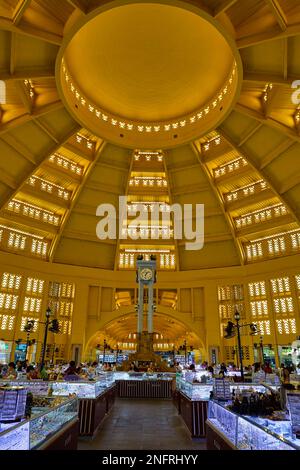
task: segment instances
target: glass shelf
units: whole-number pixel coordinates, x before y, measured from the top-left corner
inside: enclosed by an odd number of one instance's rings
[[[103,393],[114,384],[114,373],[108,372],[97,376],[95,380],[61,381],[43,381],[39,380],[25,381],[1,381],[4,383],[11,385],[19,385],[25,388],[34,395],[39,396],[46,396],[51,393],[54,396],[67,396],[75,394],[79,398],[87,398],[94,399]]]
[[[9,425],[0,424],[0,450],[30,450],[40,448],[48,439],[52,437],[70,423],[78,418],[78,402],[77,398],[63,400],[64,402],[50,408],[46,407],[42,407],[37,409],[33,409],[32,419],[24,421],[17,424]]]
[[[142,381],[159,380],[163,380],[170,381],[174,379],[175,379],[176,375],[175,373],[163,372],[147,373],[141,372],[114,372],[114,380],[117,381],[121,381],[119,380],[126,381]]]
[[[176,388],[180,391],[192,401],[207,401],[210,399],[211,393],[213,390],[213,385],[211,384],[206,385],[199,383],[193,383],[186,380],[182,377],[177,377],[176,382]]]
[[[220,431],[237,449],[242,450],[300,450],[300,440],[295,438],[292,434],[291,427],[291,422],[286,420],[280,421],[274,421],[262,418],[239,415],[226,408],[226,404],[222,404],[212,400],[208,404],[208,422],[212,423],[216,429]]]

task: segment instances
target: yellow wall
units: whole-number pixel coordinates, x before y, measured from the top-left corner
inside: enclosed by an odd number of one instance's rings
[[[291,278],[300,273],[300,254],[282,258],[240,267],[169,273],[159,272],[158,276],[157,289],[177,289],[178,295],[178,311],[162,307],[157,307],[161,312],[181,321],[199,337],[199,345],[203,359],[209,360],[208,354],[211,347],[219,347],[220,355],[219,360],[223,359],[224,345],[234,344],[234,340],[221,340],[217,290],[218,286],[237,284],[244,284],[246,315],[247,320],[252,321],[249,311],[248,282],[264,280],[268,281],[275,277],[289,276]],[[72,335],[67,338],[67,360],[71,357],[72,345],[79,345],[82,351],[86,351],[90,339],[114,318],[121,316],[123,312],[115,309],[114,298],[115,289],[136,289],[135,272],[117,272],[63,265],[49,263],[6,253],[0,253],[0,274],[6,272],[37,277],[45,280],[45,287],[42,308],[41,321],[47,306],[47,293],[49,281],[53,281],[74,283],[76,288],[73,317]],[[272,334],[264,338],[265,343],[286,345],[294,340],[296,335],[275,335],[272,327]],[[18,330],[10,332],[6,331],[0,331],[0,339],[13,340],[26,335]],[[295,289],[292,293],[294,301],[294,312],[297,323],[297,335],[300,334],[299,302]],[[258,337],[244,336],[242,340],[244,345],[249,345],[252,352],[253,342],[259,342]],[[272,299],[269,298],[270,317],[272,322],[275,316],[273,309]],[[19,328],[22,306],[20,301],[18,315],[17,328]],[[39,330],[39,341],[43,336],[42,326]],[[134,307],[127,307],[127,311],[134,311]],[[254,359],[251,354],[251,360],[244,362],[249,363]],[[19,295],[24,297],[24,291]]]

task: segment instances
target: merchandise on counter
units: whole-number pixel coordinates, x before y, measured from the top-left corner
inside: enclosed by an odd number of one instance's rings
[[[186,397],[193,401],[207,401],[210,399],[213,388],[213,386],[195,382],[193,383],[187,381],[182,377],[176,377],[176,386],[177,390],[181,391]]]
[[[16,426],[0,425],[0,451],[7,450],[11,451],[24,450],[30,450],[29,435],[29,421],[26,421]]]
[[[231,397],[231,385],[230,381],[222,378],[215,378],[214,380],[213,393],[214,398],[218,400],[229,400]]]
[[[71,399],[60,397],[54,399],[42,397],[34,397],[35,404],[42,406],[32,408],[32,416],[30,420],[23,421],[17,425],[12,426],[1,424],[0,431],[0,450],[23,450],[36,449],[45,444],[47,440],[61,430],[66,425],[70,423],[78,417],[78,402],[76,397]]]
[[[299,439],[300,439],[300,393],[294,392],[295,393],[288,392],[287,395],[287,405],[290,413],[292,425],[292,431],[295,436]]]
[[[0,387],[0,422],[13,422],[22,419],[25,415],[27,391],[25,388],[16,386],[10,386],[4,387]]]
[[[207,424],[212,426],[224,436],[224,440],[230,441],[233,447],[240,450],[300,450],[300,441],[293,436],[291,430],[291,422],[286,420],[273,422],[267,419],[257,418],[239,415],[229,410],[225,404],[218,403],[214,401],[210,401],[208,407],[208,419]]]
[[[237,389],[232,391],[232,404],[228,406],[231,410],[238,414],[246,415],[263,416],[271,416],[275,410],[281,410],[281,406],[280,393],[272,391],[266,389],[264,392],[258,392],[250,389],[247,391],[240,392],[239,386]]]

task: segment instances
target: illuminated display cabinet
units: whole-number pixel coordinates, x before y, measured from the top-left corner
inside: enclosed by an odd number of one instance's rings
[[[97,377],[96,381],[78,381],[76,382],[62,381],[45,382],[37,380],[29,381],[18,381],[17,383],[28,390],[35,396],[45,397],[50,394],[54,397],[66,397],[70,395],[76,395],[79,401],[78,407],[79,423],[79,434],[83,436],[91,436],[95,434],[104,418],[111,408],[115,400],[116,389],[114,375],[113,373],[106,373]],[[14,381],[8,384],[13,385]],[[9,383],[5,381],[3,383]]]
[[[265,418],[261,418],[239,415],[227,409],[225,405],[211,400],[208,405],[207,434],[207,448],[210,450],[230,450],[234,449],[239,450],[300,450],[300,439],[296,439],[292,432],[292,426],[291,421],[275,421]]]
[[[0,424],[0,450],[77,450],[78,422],[78,403],[77,398],[66,399],[64,402],[56,406],[47,408],[32,408],[32,418],[15,425]]]

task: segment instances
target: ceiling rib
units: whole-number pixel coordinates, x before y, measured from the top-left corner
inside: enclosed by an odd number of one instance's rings
[[[297,142],[300,142],[300,136],[297,131],[280,123],[269,117],[266,117],[262,114],[257,111],[244,106],[238,103],[235,107],[235,110],[240,113],[244,114],[249,117],[253,118],[260,122],[278,130],[279,130],[288,137],[292,139]]]
[[[38,164],[37,163],[36,160],[30,151],[11,134],[7,134],[3,136],[2,135],[1,140],[2,140],[21,155],[29,162],[34,165]]]
[[[258,73],[244,71],[243,83],[246,84],[251,84],[251,85],[255,84],[264,86],[267,83],[273,83],[273,85],[284,86],[290,88],[293,81],[299,79],[299,76],[282,76],[273,74],[265,73]]]
[[[300,34],[300,24],[298,23],[287,27],[285,31],[280,31],[280,32],[272,30],[244,37],[238,38],[236,42],[239,49],[240,49],[256,45],[264,42],[277,40],[293,36],[296,36]]]
[[[15,224],[21,224],[22,226],[26,226],[28,231],[32,228],[44,234],[45,237],[50,234],[54,237],[58,231],[58,227],[53,225],[47,224],[42,221],[38,221],[32,218],[28,219],[28,218],[22,215],[12,212],[5,208],[0,210],[0,216],[8,222],[8,224],[11,222]]]
[[[30,6],[31,0],[19,0],[17,5],[14,11],[12,20],[15,25],[18,25],[22,18],[24,13],[29,6]]]
[[[18,187],[18,184],[14,178],[9,175],[1,168],[0,177],[0,181],[6,186],[14,190]]]
[[[284,38],[283,43],[284,50],[283,53],[283,76],[284,80],[287,80],[288,78],[288,38]]]
[[[245,134],[241,136],[241,141],[240,139],[239,146],[240,146],[247,142],[263,125],[261,122],[258,122],[252,129]]]
[[[62,36],[31,26],[27,24],[22,24],[22,26],[15,25],[12,20],[1,17],[0,20],[0,29],[23,35],[26,35],[46,41],[56,45],[61,46],[63,38]]]
[[[278,1],[279,0],[266,0],[266,1],[275,17],[275,18],[283,32],[287,29],[287,24],[288,22],[285,14]]]
[[[266,156],[262,161],[260,165],[260,170],[262,170],[273,161],[281,154],[286,151],[292,146],[296,144],[291,139],[287,139],[275,149]]]
[[[33,103],[30,97],[29,92],[25,85],[23,81],[17,81],[15,84],[15,86],[18,92],[23,104],[25,109],[27,113],[31,115],[32,113],[33,107]]]
[[[126,197],[129,195],[130,191],[130,187],[129,183],[131,176],[134,160],[133,155],[132,153],[131,157],[127,175],[126,182],[125,193]],[[119,235],[117,238],[115,255],[114,270],[114,271],[118,271],[119,265],[119,255],[120,251],[121,239]]]
[[[94,160],[90,164],[81,182],[75,191],[75,193],[70,205],[64,216],[56,236],[53,240],[50,247],[49,252],[49,261],[53,263],[54,256],[59,243],[62,236],[67,223],[71,215],[73,209],[84,187],[86,182],[92,171],[99,159],[106,144],[103,141],[95,155]]]
[[[0,135],[7,132],[12,130],[12,129],[28,122],[32,121],[36,122],[37,119],[41,116],[63,108],[63,103],[60,101],[55,101],[55,102],[44,105],[33,109],[31,114],[28,112],[21,115],[12,120],[0,125]]]
[[[15,33],[11,33],[10,54],[10,64],[9,73],[11,77],[14,74],[16,62],[16,35]],[[1,73],[1,79],[4,80],[5,80],[5,78]]]
[[[46,125],[41,123],[38,119],[35,119],[34,121],[36,125],[48,135],[51,139],[52,140],[57,144],[59,144],[59,139],[54,136],[53,134]]]
[[[216,17],[223,13],[224,13],[238,1],[239,0],[224,0],[215,8],[214,12],[214,16]]]
[[[200,165],[204,172],[208,180],[209,184],[219,203],[221,209],[231,233],[231,236],[226,239],[229,240],[233,240],[237,251],[239,260],[241,265],[245,265],[245,259],[243,251],[241,242],[237,239],[234,227],[230,216],[224,203],[221,193],[218,188],[214,183],[212,178],[206,165],[202,160],[201,155],[195,143],[192,143],[192,148],[198,160]],[[209,237],[205,236],[205,242],[209,241]],[[220,241],[218,240],[210,239],[213,241]]]
[[[61,25],[64,25],[64,23],[59,15],[59,11],[56,12],[54,8],[52,7],[51,9],[51,2],[43,0],[35,0],[35,2],[38,2],[43,9],[43,10],[47,12],[47,14],[51,17],[58,23]]]
[[[47,67],[35,68],[22,68],[22,70],[15,70],[15,65],[12,57],[11,59],[10,72],[1,72],[1,79],[4,81],[18,80],[35,79],[55,78],[55,73],[54,68],[52,69]],[[14,33],[11,37],[15,37]]]
[[[163,159],[163,163],[165,175],[167,182],[167,187],[169,200],[169,204],[172,205],[173,203],[172,195],[171,190],[171,183],[169,175],[169,173],[166,162],[166,153]],[[175,248],[175,252],[176,264],[175,262],[176,267],[176,271],[180,271],[180,261],[179,250],[178,248],[179,244],[178,240],[174,235],[173,245],[174,243]],[[173,224],[174,222],[174,216],[173,218]]]
[[[290,212],[293,216],[295,221],[300,225],[300,219],[295,210],[290,204],[284,196],[280,193],[280,189],[279,185],[274,185],[274,184],[266,173],[265,170],[260,168],[260,166],[255,163],[255,159],[251,153],[244,148],[244,146],[239,146],[228,134],[224,129],[223,131],[222,126],[218,130],[222,136],[235,150],[243,155],[251,166],[260,174],[261,178],[265,180],[276,195],[282,203],[286,205]]]
[[[67,0],[67,2],[73,6],[76,9],[80,11],[85,14],[87,13],[87,9],[86,6],[82,0]]]
[[[41,160],[41,162],[30,171],[23,176],[23,180],[19,186],[9,196],[5,198],[1,202],[0,209],[2,210],[9,202],[12,199],[16,196],[18,192],[22,190],[23,186],[26,186],[26,181],[30,178],[49,156],[58,151],[65,141],[66,141],[70,138],[76,133],[80,130],[80,126],[77,123],[71,130],[66,133],[59,144],[59,145],[56,144],[52,145],[45,151],[44,156]]]

